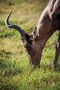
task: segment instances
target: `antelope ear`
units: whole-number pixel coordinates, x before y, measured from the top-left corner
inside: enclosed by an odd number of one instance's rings
[[[30,40],[34,40],[36,38],[37,34],[36,29],[37,29],[36,25],[30,37]]]
[[[30,34],[32,35],[30,35],[26,33],[26,39],[28,43],[32,44],[32,41],[36,38],[37,34],[36,29],[37,29],[36,25],[32,33]],[[32,29],[32,28],[31,27],[31,29]]]

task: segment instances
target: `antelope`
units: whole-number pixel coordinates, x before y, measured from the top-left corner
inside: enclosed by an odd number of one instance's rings
[[[20,33],[22,42],[23,42],[23,44],[27,51],[30,58],[30,62],[32,65],[32,66],[36,67],[40,67],[40,63],[42,55],[43,49],[44,48],[47,41],[53,34],[55,32],[58,30],[59,33],[58,38],[58,42],[56,44],[56,50],[55,57],[53,63],[53,64],[56,68],[57,62],[58,64],[58,59],[60,51],[60,29],[59,25],[60,27],[59,19],[60,21],[59,15],[60,17],[60,7],[56,10],[58,11],[52,12],[54,11],[53,7],[55,2],[56,1],[58,0],[50,0],[45,8],[42,13],[39,19],[38,23],[35,28],[31,34],[29,34],[22,29],[22,28],[15,24],[11,24],[9,21],[9,20],[11,13],[10,13],[5,21],[5,25],[9,28],[12,28],[16,30]],[[58,6],[58,4],[56,4],[54,8],[56,8],[56,5],[58,7],[60,5],[60,1]],[[53,3],[51,2],[54,1]],[[53,12],[52,14],[50,13]]]

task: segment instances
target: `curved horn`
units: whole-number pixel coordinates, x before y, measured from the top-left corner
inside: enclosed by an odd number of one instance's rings
[[[9,19],[12,12],[10,12],[10,13],[6,19],[5,21],[5,25],[9,28],[14,28],[12,29],[18,30],[21,35],[21,36],[25,36],[27,34],[28,35],[26,32],[17,25],[13,24],[10,24]]]

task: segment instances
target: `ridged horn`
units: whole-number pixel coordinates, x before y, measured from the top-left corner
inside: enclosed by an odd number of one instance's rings
[[[17,25],[13,24],[10,23],[9,20],[10,17],[12,12],[10,12],[10,13],[6,19],[5,22],[6,27],[16,29],[14,30],[18,30],[22,37],[26,35],[30,36],[24,31],[24,30]]]

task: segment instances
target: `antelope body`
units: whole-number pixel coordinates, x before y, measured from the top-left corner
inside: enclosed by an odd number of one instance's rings
[[[43,49],[46,43],[46,42],[54,32],[58,30],[59,32],[58,43],[57,41],[56,47],[56,51],[55,58],[53,62],[54,66],[58,65],[57,64],[60,51],[60,24],[58,18],[59,20],[58,16],[60,16],[60,7],[58,8],[56,12],[58,13],[56,15],[55,12],[51,14],[51,12],[50,12],[52,8],[54,3],[56,0],[52,0],[53,2],[53,4],[50,3],[52,3],[50,0],[46,7],[42,13],[42,15],[41,15],[37,25],[35,28],[35,29],[30,36],[29,34],[28,34],[22,29],[17,25],[13,24],[14,25],[10,24],[9,19],[9,18],[11,14],[12,13],[10,13],[5,22],[5,23],[8,28],[12,28],[16,30],[18,30],[18,31],[21,35],[24,46],[25,47],[27,51],[29,56],[30,56],[30,61],[33,66],[34,64],[34,67],[39,66],[40,66],[40,63]],[[57,8],[60,4],[60,1],[58,6],[58,3],[54,8],[57,6]],[[52,18],[50,18],[50,13],[52,16]]]

